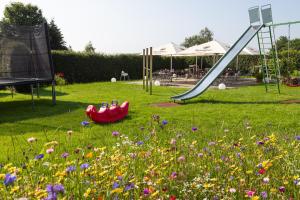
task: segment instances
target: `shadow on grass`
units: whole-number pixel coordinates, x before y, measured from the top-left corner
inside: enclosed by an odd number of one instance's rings
[[[276,104],[280,104],[283,102],[281,101],[230,101],[212,100],[202,99],[200,100],[195,100],[183,102],[180,102],[180,104],[200,104],[198,103],[207,104],[228,104],[239,105],[243,104],[248,105],[254,104],[252,105],[261,105]]]
[[[0,112],[1,110],[0,119],[0,123],[15,123],[24,120],[31,119],[40,118],[59,115],[70,112],[80,109],[84,112],[85,108],[89,105],[86,103],[66,101],[61,101],[57,100],[57,104],[54,106],[51,99],[39,99],[34,101],[34,105],[32,110],[32,103],[29,99],[27,100],[17,100],[13,101],[0,102]]]

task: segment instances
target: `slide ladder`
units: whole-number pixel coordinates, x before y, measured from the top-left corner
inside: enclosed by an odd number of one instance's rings
[[[263,77],[263,81],[265,84],[266,92],[270,91],[271,87],[269,86],[274,85],[276,85],[278,93],[280,93],[280,69],[278,61],[278,55],[276,45],[275,35],[274,28],[269,25],[273,23],[271,5],[269,4],[267,5],[263,6],[262,5],[261,10],[263,21],[263,23],[267,25],[268,26],[265,26],[259,31],[257,35],[261,61],[261,70]]]
[[[193,98],[203,93],[214,81],[227,67],[232,61],[246,46],[264,25],[250,25],[250,26],[235,43],[218,61],[207,73],[192,89],[182,94],[175,96],[171,97],[174,101],[177,100],[185,100]]]

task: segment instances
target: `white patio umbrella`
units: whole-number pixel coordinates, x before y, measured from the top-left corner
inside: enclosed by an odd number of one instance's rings
[[[177,56],[196,56],[196,67],[197,65],[197,61],[198,61],[197,57],[200,56],[201,58],[201,69],[202,67],[202,57],[205,56],[214,56],[214,64],[215,62],[215,56],[224,54],[230,49],[230,45],[227,44],[216,40],[212,40],[212,41],[198,45],[193,46],[182,51],[177,54]]]
[[[193,46],[182,51],[177,54],[177,56],[196,56],[196,66],[197,64],[197,57],[200,56],[201,56],[201,69],[202,67],[202,57],[205,56],[214,56],[214,64],[215,62],[215,56],[225,54],[231,47],[231,45],[217,40],[212,40],[212,41],[198,45]],[[259,51],[258,51],[255,49],[249,47],[245,47],[241,52],[240,54],[243,55],[259,55]],[[237,61],[238,63],[238,59],[237,57]]]
[[[180,52],[184,50],[185,48],[185,47],[178,45],[172,42],[166,44],[156,47],[153,48],[153,55],[165,56],[169,56],[171,57],[170,64],[170,68],[171,72],[173,70],[172,65],[172,59],[173,55],[175,55]]]

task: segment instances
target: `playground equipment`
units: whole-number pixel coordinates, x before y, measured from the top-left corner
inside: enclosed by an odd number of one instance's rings
[[[52,101],[54,105],[56,101],[54,74],[54,66],[52,60],[49,37],[47,22],[34,26],[22,26],[8,25],[0,22],[0,86],[7,86],[11,87],[19,85],[31,85],[32,104],[33,106],[33,85],[36,85],[38,90],[40,83],[52,83]],[[37,97],[39,95],[37,89]]]
[[[143,84],[143,90],[144,88],[147,93],[149,90],[149,94],[152,95],[152,76],[153,62],[152,47],[149,48],[143,49]]]
[[[123,102],[121,106],[119,106],[117,101],[112,101],[112,103],[110,107],[109,107],[108,103],[102,103],[101,107],[100,108],[98,112],[97,109],[94,105],[89,105],[86,110],[86,112],[87,116],[95,122],[98,123],[112,123],[120,120],[124,118],[128,115],[129,103],[128,101]]]
[[[249,9],[250,26],[235,43],[217,62],[197,84],[190,90],[182,94],[176,96],[170,97],[174,100],[187,100],[193,98],[202,94],[227,67],[231,62],[244,48],[253,38],[253,37],[257,36],[259,45],[260,54],[262,69],[266,90],[268,93],[268,84],[271,82],[272,78],[275,78],[278,92],[280,93],[280,89],[279,84],[280,74],[278,58],[275,36],[274,27],[277,26],[296,23],[300,23],[299,21],[295,22],[290,22],[277,24],[273,24],[271,5],[269,4],[261,7],[261,9],[257,6]]]

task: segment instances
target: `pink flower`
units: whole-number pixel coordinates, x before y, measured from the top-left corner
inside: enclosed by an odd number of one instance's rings
[[[183,156],[178,157],[178,162],[184,162],[185,160],[185,156],[181,155]]]
[[[176,141],[173,137],[170,142],[171,145],[176,145]]]
[[[54,149],[52,148],[50,148],[46,150],[47,155],[48,154],[52,154],[50,153],[54,152]]]
[[[254,191],[248,190],[250,191],[246,191],[247,196],[249,197],[253,197],[255,193],[255,191]]]
[[[177,173],[176,172],[172,172],[170,176],[171,177],[169,178],[173,180],[177,178]]]
[[[120,135],[121,134],[117,131],[113,131],[112,133],[113,134],[111,135],[116,137]]]

